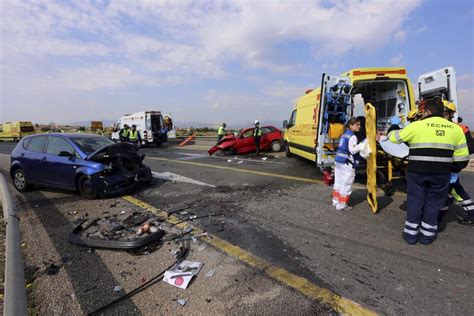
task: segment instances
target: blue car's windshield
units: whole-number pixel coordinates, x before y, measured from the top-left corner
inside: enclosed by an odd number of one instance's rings
[[[107,138],[103,137],[75,137],[71,140],[86,154],[89,155],[98,150],[102,148],[110,145],[115,143],[113,141]]]

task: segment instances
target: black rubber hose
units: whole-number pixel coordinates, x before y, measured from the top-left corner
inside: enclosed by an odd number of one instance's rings
[[[172,264],[155,276],[145,283],[125,294],[111,302],[97,309],[92,312],[87,314],[91,316],[96,315],[108,309],[118,303],[126,299],[131,297],[157,282],[162,280],[165,272],[170,269],[176,264],[182,260],[187,256],[189,248],[185,245],[187,244],[183,242],[184,251],[180,255],[173,264]]]

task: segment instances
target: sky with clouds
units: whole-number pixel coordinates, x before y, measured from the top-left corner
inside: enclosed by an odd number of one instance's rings
[[[92,120],[115,119],[124,114],[147,109],[172,113],[174,119],[183,122],[204,122],[218,125],[221,121],[243,125],[256,119],[278,121],[287,118],[296,100],[307,88],[316,87],[320,81],[322,72],[338,74],[352,68],[386,66],[406,66],[411,79],[416,82],[418,75],[447,66],[454,66],[457,72],[459,101],[462,115],[474,128],[474,0],[387,0],[201,1],[106,0],[101,1],[1,0],[0,5],[1,42],[0,95],[0,121],[15,120],[30,120],[34,122],[72,122]]]

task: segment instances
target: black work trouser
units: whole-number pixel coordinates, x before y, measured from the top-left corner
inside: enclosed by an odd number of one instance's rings
[[[254,139],[256,147],[256,153],[258,156],[260,149],[260,142],[261,136],[255,136]]]
[[[436,238],[439,211],[445,204],[447,198],[449,187],[450,174],[436,174],[408,172],[407,177],[407,200],[408,204],[407,211],[407,218],[405,224],[404,237],[408,242],[412,243],[418,240],[423,243],[427,244],[432,242]]]

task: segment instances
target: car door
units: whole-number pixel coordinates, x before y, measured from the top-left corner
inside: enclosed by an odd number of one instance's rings
[[[320,108],[317,133],[316,159],[317,165],[321,168],[333,165],[335,154],[333,150],[327,150],[329,126],[329,123],[333,123],[337,121],[344,123],[351,111],[351,91],[352,87],[350,77],[335,76],[324,74],[322,76],[322,80],[320,100]]]
[[[269,146],[270,148],[271,140],[270,136],[269,134],[273,132],[272,128],[270,127],[263,127],[262,130],[262,135],[260,144],[260,148],[263,149],[267,149]]]
[[[253,134],[255,129],[251,128],[253,129],[247,129],[243,131],[237,139],[236,142],[236,149],[238,153],[242,153],[254,151],[256,150],[255,142]]]
[[[24,146],[23,150],[18,158],[21,164],[22,168],[25,173],[27,178],[30,183],[41,184],[43,181],[42,173],[43,163],[42,159],[44,155],[45,146],[47,141],[47,136],[35,136],[30,139],[26,140]]]
[[[45,174],[47,174],[47,184],[60,187],[70,188],[74,188],[75,177],[77,168],[76,153],[73,147],[66,138],[55,136],[49,136],[43,160]],[[60,152],[67,152],[71,153],[71,156],[60,156]]]
[[[456,121],[459,113],[459,108],[457,92],[457,86],[455,70],[453,67],[446,67],[421,75],[418,79],[418,85],[419,99],[427,99],[439,96],[446,100],[452,101],[456,106],[458,110],[455,114],[454,121]]]

